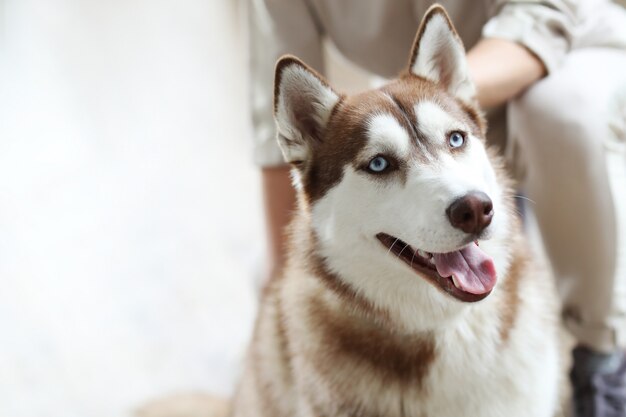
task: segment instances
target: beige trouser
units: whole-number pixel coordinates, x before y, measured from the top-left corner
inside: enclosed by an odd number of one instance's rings
[[[513,146],[519,156],[514,163],[522,161],[525,173],[523,182],[525,192],[532,202],[529,206],[534,209],[547,253],[552,263],[562,297],[565,323],[580,343],[604,351],[626,346],[626,52],[614,49],[589,48],[572,51],[561,68],[529,89],[524,95],[509,104],[507,110],[509,149]]]

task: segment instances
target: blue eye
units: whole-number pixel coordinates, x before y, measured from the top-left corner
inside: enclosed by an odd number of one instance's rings
[[[452,132],[450,135],[448,140],[449,144],[452,148],[457,148],[461,147],[464,143],[465,139],[463,134],[459,132]]]
[[[389,163],[385,158],[381,156],[377,156],[371,160],[368,166],[368,168],[371,172],[376,173],[380,173],[384,171],[389,167]]]

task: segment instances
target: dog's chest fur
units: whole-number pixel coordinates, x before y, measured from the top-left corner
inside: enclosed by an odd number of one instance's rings
[[[536,269],[522,246],[516,246],[517,255],[497,291],[485,301],[440,328],[418,333],[405,333],[390,312],[379,310],[337,282],[310,259],[295,258],[285,277],[272,283],[263,304],[249,358],[250,362],[235,403],[235,416],[364,416],[439,416],[550,416],[555,407],[557,370],[555,321],[549,279]]]

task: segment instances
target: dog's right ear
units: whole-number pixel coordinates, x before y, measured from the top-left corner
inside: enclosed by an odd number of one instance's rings
[[[409,65],[409,72],[413,74],[430,80],[440,85],[456,97],[469,104],[475,101],[475,87],[470,77],[463,44],[443,6],[436,4],[428,9],[418,30],[412,49]]]
[[[276,65],[274,91],[274,114],[278,131],[278,142],[287,163],[297,164],[306,161],[309,156],[311,148],[315,143],[320,141],[334,107],[339,102],[340,97],[321,76],[298,59],[292,56],[283,56]]]

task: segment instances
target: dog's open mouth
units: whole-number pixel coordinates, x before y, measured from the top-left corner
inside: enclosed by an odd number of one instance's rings
[[[377,237],[388,250],[436,286],[457,299],[466,302],[475,302],[483,299],[490,294],[496,283],[496,273],[493,261],[486,253],[479,248],[477,243],[472,243],[458,250],[447,253],[431,253],[418,249],[413,248],[405,242],[393,236],[380,232]]]

